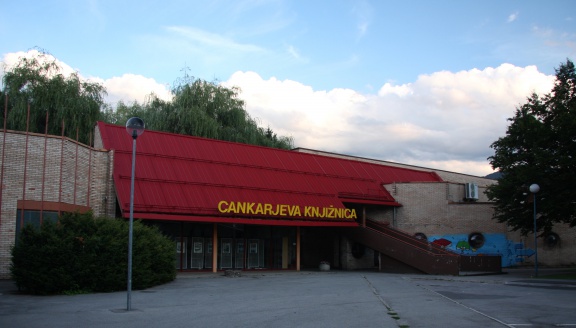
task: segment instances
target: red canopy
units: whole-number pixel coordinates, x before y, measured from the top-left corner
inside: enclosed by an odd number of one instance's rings
[[[296,220],[302,225],[348,225],[355,225],[354,219],[344,213],[345,203],[372,204],[387,206],[400,206],[382,185],[395,182],[426,181],[441,181],[440,177],[435,173],[283,150],[147,130],[137,140],[134,209],[134,218],[166,219],[170,218],[186,221],[218,222],[226,218],[234,218],[258,222],[278,220],[288,222]],[[132,148],[132,138],[127,133],[125,127],[98,122],[98,130],[101,136],[104,148],[114,150],[114,181],[119,204],[124,217],[128,217],[129,213]],[[221,211],[218,204],[222,202],[251,206],[252,211]],[[255,211],[259,204],[270,207],[270,211]],[[329,217],[329,211],[337,214]]]

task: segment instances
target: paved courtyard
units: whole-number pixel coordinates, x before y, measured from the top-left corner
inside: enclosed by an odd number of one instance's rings
[[[576,281],[532,279],[527,270],[511,270],[508,274],[460,277],[392,274],[372,272],[311,271],[295,272],[258,272],[244,273],[239,277],[226,277],[222,274],[202,273],[182,274],[172,283],[132,293],[132,311],[126,312],[127,294],[123,292],[67,296],[31,296],[18,294],[12,281],[0,281],[0,327],[209,327],[456,327],[576,327]]]

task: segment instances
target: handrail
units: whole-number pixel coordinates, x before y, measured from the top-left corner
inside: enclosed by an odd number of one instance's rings
[[[459,275],[462,271],[473,272],[501,272],[501,269],[499,257],[487,256],[478,257],[460,254],[444,248],[438,245],[421,240],[403,231],[392,228],[387,224],[368,219],[366,226],[348,230],[350,237],[387,255],[427,273],[438,274],[448,274]]]
[[[420,251],[433,256],[438,257],[448,256],[457,258],[461,256],[457,253],[447,252],[436,253],[424,248],[420,247],[415,247],[414,250]],[[374,229],[370,227],[367,227],[363,229],[365,229],[369,230],[393,239],[407,245],[414,246],[416,245],[414,245],[401,239],[394,236],[389,235],[381,231]]]
[[[385,224],[369,219],[366,221],[368,225],[376,226],[379,228],[367,227],[379,232],[388,236],[392,235],[397,236],[401,236],[406,243],[417,247],[423,249],[433,249],[440,253],[450,255],[454,255],[459,256],[459,254],[446,249],[436,244],[423,241],[412,236],[399,230],[392,228]],[[399,237],[395,239],[400,239]]]
[[[460,258],[457,254],[432,252],[432,248],[417,246],[412,243],[405,240],[407,238],[397,238],[393,233],[389,234],[369,227],[359,227],[357,228],[348,230],[349,236],[354,239],[389,256],[420,270],[427,273],[436,274],[458,274]]]

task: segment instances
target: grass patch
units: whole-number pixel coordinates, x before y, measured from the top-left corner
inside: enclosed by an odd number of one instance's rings
[[[546,279],[552,279],[571,280],[576,280],[576,272],[571,272],[573,273],[566,273],[551,275],[539,276],[539,278]]]

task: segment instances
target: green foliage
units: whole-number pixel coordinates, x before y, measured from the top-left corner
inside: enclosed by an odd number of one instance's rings
[[[239,99],[239,89],[229,88],[185,75],[176,82],[172,90],[173,96],[172,101],[163,101],[152,93],[143,104],[136,102],[129,104],[121,102],[115,108],[102,102],[106,91],[102,85],[81,80],[77,73],[65,77],[55,59],[44,51],[34,58],[22,57],[17,65],[4,73],[3,84],[4,88],[0,92],[2,99],[8,96],[8,112],[7,125],[8,129],[25,131],[27,127],[26,121],[28,106],[30,107],[30,121],[28,130],[31,132],[46,133],[46,113],[48,113],[48,134],[60,135],[62,131],[62,123],[64,119],[65,136],[75,140],[78,128],[78,141],[88,144],[95,124],[99,120],[109,123],[123,125],[130,117],[137,116],[145,121],[147,129],[271,147],[285,149],[293,149],[293,140],[289,137],[278,137],[270,128],[264,129],[245,111],[243,100]],[[4,118],[0,115],[0,127]]]
[[[107,123],[124,124],[130,117],[137,116],[145,121],[147,129],[209,138],[277,148],[286,149],[294,148],[292,139],[287,137],[278,137],[269,127],[266,129],[259,127],[256,121],[244,110],[244,101],[238,98],[239,89],[235,88],[229,88],[185,75],[172,89],[173,97],[172,101],[164,101],[152,94],[144,104],[134,103],[130,105],[119,103],[115,111],[108,110],[103,117]]]
[[[94,219],[91,213],[81,214],[64,214],[57,225],[46,221],[38,231],[29,225],[22,229],[17,243],[12,250],[11,274],[20,290],[35,294],[76,293],[85,291],[102,292],[126,290],[127,284],[128,222],[120,219]],[[174,258],[174,242],[162,235],[156,227],[149,227],[136,220],[133,232],[133,262],[132,285],[134,289],[141,289],[172,281],[176,274]]]
[[[500,222],[506,222],[513,230],[519,230],[525,235],[533,230],[533,199],[528,189],[531,184],[536,183],[540,186],[540,191],[537,195],[537,229],[548,233],[555,223],[567,223],[572,227],[576,226],[576,170],[576,71],[572,61],[568,60],[556,72],[556,81],[552,92],[541,97],[534,93],[526,103],[517,109],[505,136],[500,138],[492,144],[495,154],[488,158],[492,166],[503,174],[498,183],[489,187],[487,191],[488,198],[496,202],[495,218]]]
[[[8,95],[8,104],[7,127],[13,130],[25,131],[27,127],[30,132],[46,133],[46,116],[48,112],[48,134],[61,135],[63,120],[66,128],[64,134],[75,141],[78,133],[78,140],[83,143],[88,144],[103,103],[104,87],[99,84],[81,80],[77,73],[66,76],[62,74],[60,66],[52,57],[45,53],[41,53],[38,57],[30,58],[22,57],[16,66],[5,72],[3,79],[3,102]],[[30,119],[27,125],[27,119],[28,106],[30,109]],[[0,124],[4,123],[4,115],[0,116]]]
[[[548,275],[542,276],[542,275],[538,278],[545,279],[552,279],[571,280],[576,280],[576,271],[572,271],[574,272],[568,272],[561,274]]]

